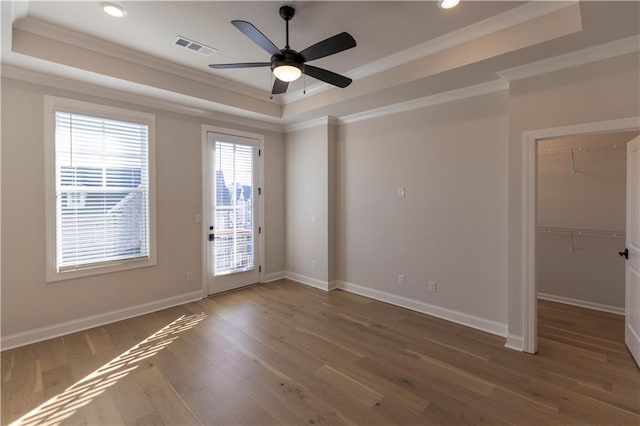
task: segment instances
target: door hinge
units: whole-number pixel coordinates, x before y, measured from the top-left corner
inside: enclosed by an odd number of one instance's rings
[[[258,194],[261,195],[262,188],[259,187],[258,190]]]
[[[262,270],[262,266],[260,264],[259,266],[259,272],[263,271]]]
[[[259,227],[258,232],[259,230],[259,234],[261,234],[261,227]]]

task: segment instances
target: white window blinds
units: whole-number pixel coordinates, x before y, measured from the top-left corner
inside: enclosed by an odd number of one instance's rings
[[[56,262],[58,271],[79,269],[101,264],[131,259],[148,258],[150,254],[149,211],[149,129],[147,124],[122,121],[67,112],[55,111],[55,172],[56,204]]]

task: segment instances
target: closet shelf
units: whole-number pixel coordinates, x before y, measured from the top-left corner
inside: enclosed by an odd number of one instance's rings
[[[541,233],[554,233],[565,234],[569,236],[569,246],[570,252],[575,252],[574,237],[575,235],[583,236],[587,236],[618,237],[624,237],[625,233],[621,231],[600,230],[584,228],[574,228],[552,227],[538,227],[537,231]]]
[[[569,154],[570,164],[570,170],[571,174],[576,174],[575,160],[574,153],[582,153],[599,151],[614,150],[619,146],[616,144],[611,144],[609,145],[583,146],[579,146],[570,148],[556,149],[538,149],[537,153],[539,157],[546,154]]]
[[[599,151],[614,150],[618,148],[618,144],[612,144],[608,145],[586,146],[579,146],[571,148],[555,149],[538,149],[538,155],[549,154],[575,153],[586,152],[592,152]]]
[[[555,227],[549,227],[539,226],[537,229],[538,232],[545,233],[559,233],[577,235],[601,236],[606,237],[625,237],[625,232],[623,231],[601,230],[585,228],[577,228]]]

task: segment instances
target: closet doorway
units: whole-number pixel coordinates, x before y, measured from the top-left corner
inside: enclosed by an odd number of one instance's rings
[[[637,132],[618,133],[561,138],[539,141],[537,149],[537,226],[536,269],[538,298],[613,313],[624,314],[624,292],[625,274],[624,259],[616,254],[625,247],[626,195],[626,143],[637,136]]]
[[[588,353],[615,352],[622,358],[627,357],[625,343],[625,284],[626,260],[617,254],[625,249],[626,242],[627,164],[627,143],[638,137],[639,131],[584,135],[538,140],[536,148],[536,194],[535,267],[538,326],[537,334],[539,350],[559,350],[564,345],[578,346]]]
[[[539,143],[546,140],[567,137],[628,132],[640,132],[640,115],[631,117],[526,131],[522,134],[522,200],[521,261],[521,283],[520,292],[522,307],[522,338],[520,343],[517,335],[513,336],[508,344],[519,345],[524,352],[533,353],[538,352],[537,319],[537,289],[536,266],[537,214],[537,148]],[[640,220],[640,137],[628,143],[627,160],[627,194],[626,198],[627,210],[627,223],[625,231],[627,235],[628,261],[626,261],[626,285],[633,291],[626,291],[625,313],[632,313],[625,316],[625,343],[630,348],[640,366]]]

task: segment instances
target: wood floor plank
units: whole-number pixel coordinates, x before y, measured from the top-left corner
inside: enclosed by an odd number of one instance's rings
[[[250,398],[246,397],[236,385],[239,381],[230,379],[215,366],[211,366],[202,372],[201,380],[205,383],[207,389],[212,395],[211,403],[214,407],[221,405],[229,409],[233,415],[237,420],[237,424],[250,425],[255,425],[259,424],[268,425],[278,425],[277,421]],[[203,410],[197,410],[195,414],[199,413],[204,417]]]
[[[136,419],[126,425],[135,426],[154,426],[163,424],[162,419],[154,410],[154,412]]]
[[[165,377],[155,366],[144,371],[134,375],[137,382],[147,396],[148,403],[151,405],[162,421],[163,424],[185,424],[194,425],[201,424],[197,418],[178,393],[171,385]],[[100,424],[110,424],[108,423],[97,422]]]
[[[147,398],[143,390],[135,380],[131,376],[127,376],[115,383],[108,393],[111,396],[113,403],[119,412],[120,416],[124,423],[131,423],[154,412],[154,409]]]
[[[327,293],[282,279],[266,285],[258,285],[0,353],[2,425],[18,421],[27,425],[54,423],[80,425],[286,425],[318,424],[399,425],[640,425],[640,372],[623,343],[624,317],[545,301],[539,301],[539,354],[529,355],[504,348],[504,338],[342,291]]]
[[[61,338],[52,339],[42,342],[36,343],[40,367],[42,371],[46,371],[55,368],[68,364],[67,354],[67,350],[65,346],[65,341],[64,337],[59,337]]]
[[[325,382],[330,383],[331,387],[335,388],[349,395],[354,399],[368,408],[374,407],[375,403],[382,399],[383,395],[370,388],[356,379],[337,369],[325,364],[314,372],[315,375]]]
[[[191,394],[184,398],[185,403],[189,406],[201,424],[232,425],[239,424],[239,421],[227,407],[215,398],[214,394],[205,388]]]
[[[407,410],[406,406],[399,405],[398,400],[385,396],[371,408],[372,413],[384,419],[384,421],[370,424],[382,424],[413,425],[422,425],[426,423],[419,416],[425,411],[429,404],[428,402],[418,413],[414,412],[418,410]]]
[[[401,424],[398,419],[391,419],[387,417],[383,413],[372,410],[379,402],[374,403],[372,407],[368,407],[352,397],[353,395],[345,393],[331,383],[321,380],[317,380],[309,390],[314,396],[333,408],[352,424],[363,425],[396,425]]]
[[[126,415],[131,407],[131,405],[127,404],[126,408],[118,404],[114,398],[116,393],[106,393],[95,398],[88,404],[82,407],[81,410],[82,415],[87,419],[91,419],[91,424],[112,425],[118,425],[125,424],[125,419],[123,415]],[[64,419],[68,422],[75,421],[71,419]],[[55,421],[50,424],[56,424]]]

